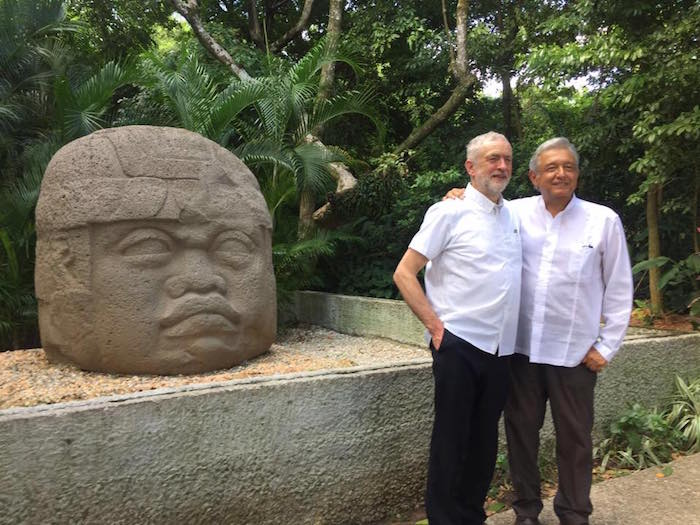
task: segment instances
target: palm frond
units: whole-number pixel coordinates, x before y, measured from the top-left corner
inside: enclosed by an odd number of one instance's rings
[[[136,78],[134,66],[127,62],[121,64],[111,61],[101,67],[99,71],[82,83],[75,91],[75,99],[78,107],[83,108],[91,107],[97,109],[103,108],[110,102],[115,90],[124,85],[134,81]]]
[[[268,94],[267,86],[263,83],[254,80],[248,82],[236,83],[226,90],[217,96],[213,102],[210,112],[208,133],[210,137],[217,139],[221,143],[227,129],[237,116],[245,109],[263,100]]]
[[[280,173],[275,173],[274,175],[262,178],[260,185],[262,193],[266,201],[267,206],[273,221],[273,229],[276,222],[278,211],[282,205],[293,200],[296,194],[295,179],[291,171],[285,170]]]
[[[341,159],[333,152],[315,143],[303,143],[294,148],[294,157],[295,173],[297,177],[297,188],[298,192],[309,192],[315,195],[320,195],[331,188],[333,183],[333,178],[329,170],[329,164]]]
[[[359,55],[346,45],[342,44],[333,49],[327,38],[324,38],[302,57],[290,70],[287,75],[293,84],[308,82],[318,74],[323,66],[335,62],[342,62],[352,68],[355,74],[359,74]]]
[[[314,129],[320,126],[324,126],[339,117],[350,114],[361,115],[369,119],[374,125],[379,135],[380,143],[385,139],[386,128],[380,117],[379,113],[373,105],[373,102],[376,97],[372,90],[365,90],[363,91],[352,91],[343,95],[336,96],[329,100],[319,103],[312,114],[309,123],[309,128]]]
[[[233,152],[245,163],[250,166],[262,164],[269,164],[285,170],[291,173],[295,173],[296,167],[294,163],[294,158],[290,151],[277,141],[271,140],[259,140],[261,141],[247,143]]]

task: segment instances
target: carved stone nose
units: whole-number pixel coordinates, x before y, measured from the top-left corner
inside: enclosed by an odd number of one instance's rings
[[[187,253],[176,265],[176,274],[167,279],[164,286],[167,294],[173,298],[179,297],[188,292],[202,293],[217,292],[223,295],[227,292],[226,282],[223,277],[217,274],[214,267],[211,263],[207,254],[198,250],[191,250],[195,253]]]

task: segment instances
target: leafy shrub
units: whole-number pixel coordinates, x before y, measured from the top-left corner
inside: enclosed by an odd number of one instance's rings
[[[688,450],[694,452],[700,451],[700,378],[687,383],[680,377],[676,376],[675,380],[676,388],[676,393],[666,414],[668,423],[678,430],[682,435],[684,441],[683,446]]]
[[[682,435],[675,427],[671,425],[663,413],[655,409],[648,409],[635,402],[610,427],[610,436],[602,441],[594,450],[594,457],[600,460],[600,470],[604,471],[607,467],[642,469],[652,465],[660,465],[671,460],[673,452],[678,451],[682,444]]]
[[[419,230],[424,214],[429,206],[439,201],[446,191],[453,187],[466,185],[467,175],[454,169],[441,172],[430,171],[411,176],[406,167],[399,159],[390,159],[386,156],[381,159],[378,168],[360,178],[357,190],[350,201],[341,203],[345,221],[355,219],[341,229],[356,238],[356,242],[346,244],[339,248],[333,258],[319,268],[322,275],[324,290],[338,293],[385,298],[398,298],[398,293],[392,278],[393,272],[413,236]]]

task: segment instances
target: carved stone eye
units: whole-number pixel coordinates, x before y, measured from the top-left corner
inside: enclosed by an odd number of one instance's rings
[[[161,239],[151,238],[147,238],[145,239],[139,240],[125,247],[122,252],[125,255],[132,256],[161,254],[171,252],[168,243]]]
[[[257,250],[255,242],[244,233],[237,231],[226,231],[218,236],[213,245],[212,252],[225,264],[231,265],[236,268],[242,268],[248,265],[253,259],[253,252]]]
[[[162,264],[168,261],[174,251],[172,239],[164,232],[156,229],[149,228],[147,229],[137,229],[132,231],[119,241],[117,248],[117,252],[135,264],[154,265]]]

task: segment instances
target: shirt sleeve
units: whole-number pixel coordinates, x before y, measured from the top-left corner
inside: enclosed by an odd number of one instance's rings
[[[599,340],[593,345],[603,357],[609,361],[613,358],[618,351],[623,341],[628,326],[632,308],[633,298],[633,282],[631,268],[624,231],[619,217],[615,217],[611,227],[606,230],[605,249],[602,259],[602,270],[604,286],[602,309],[602,317],[603,325],[600,331]]]
[[[430,207],[425,214],[423,222],[419,230],[415,235],[409,245],[410,248],[425,256],[429,261],[436,257],[444,250],[448,243],[451,230],[451,221],[448,211],[454,203],[447,201],[434,204]]]

